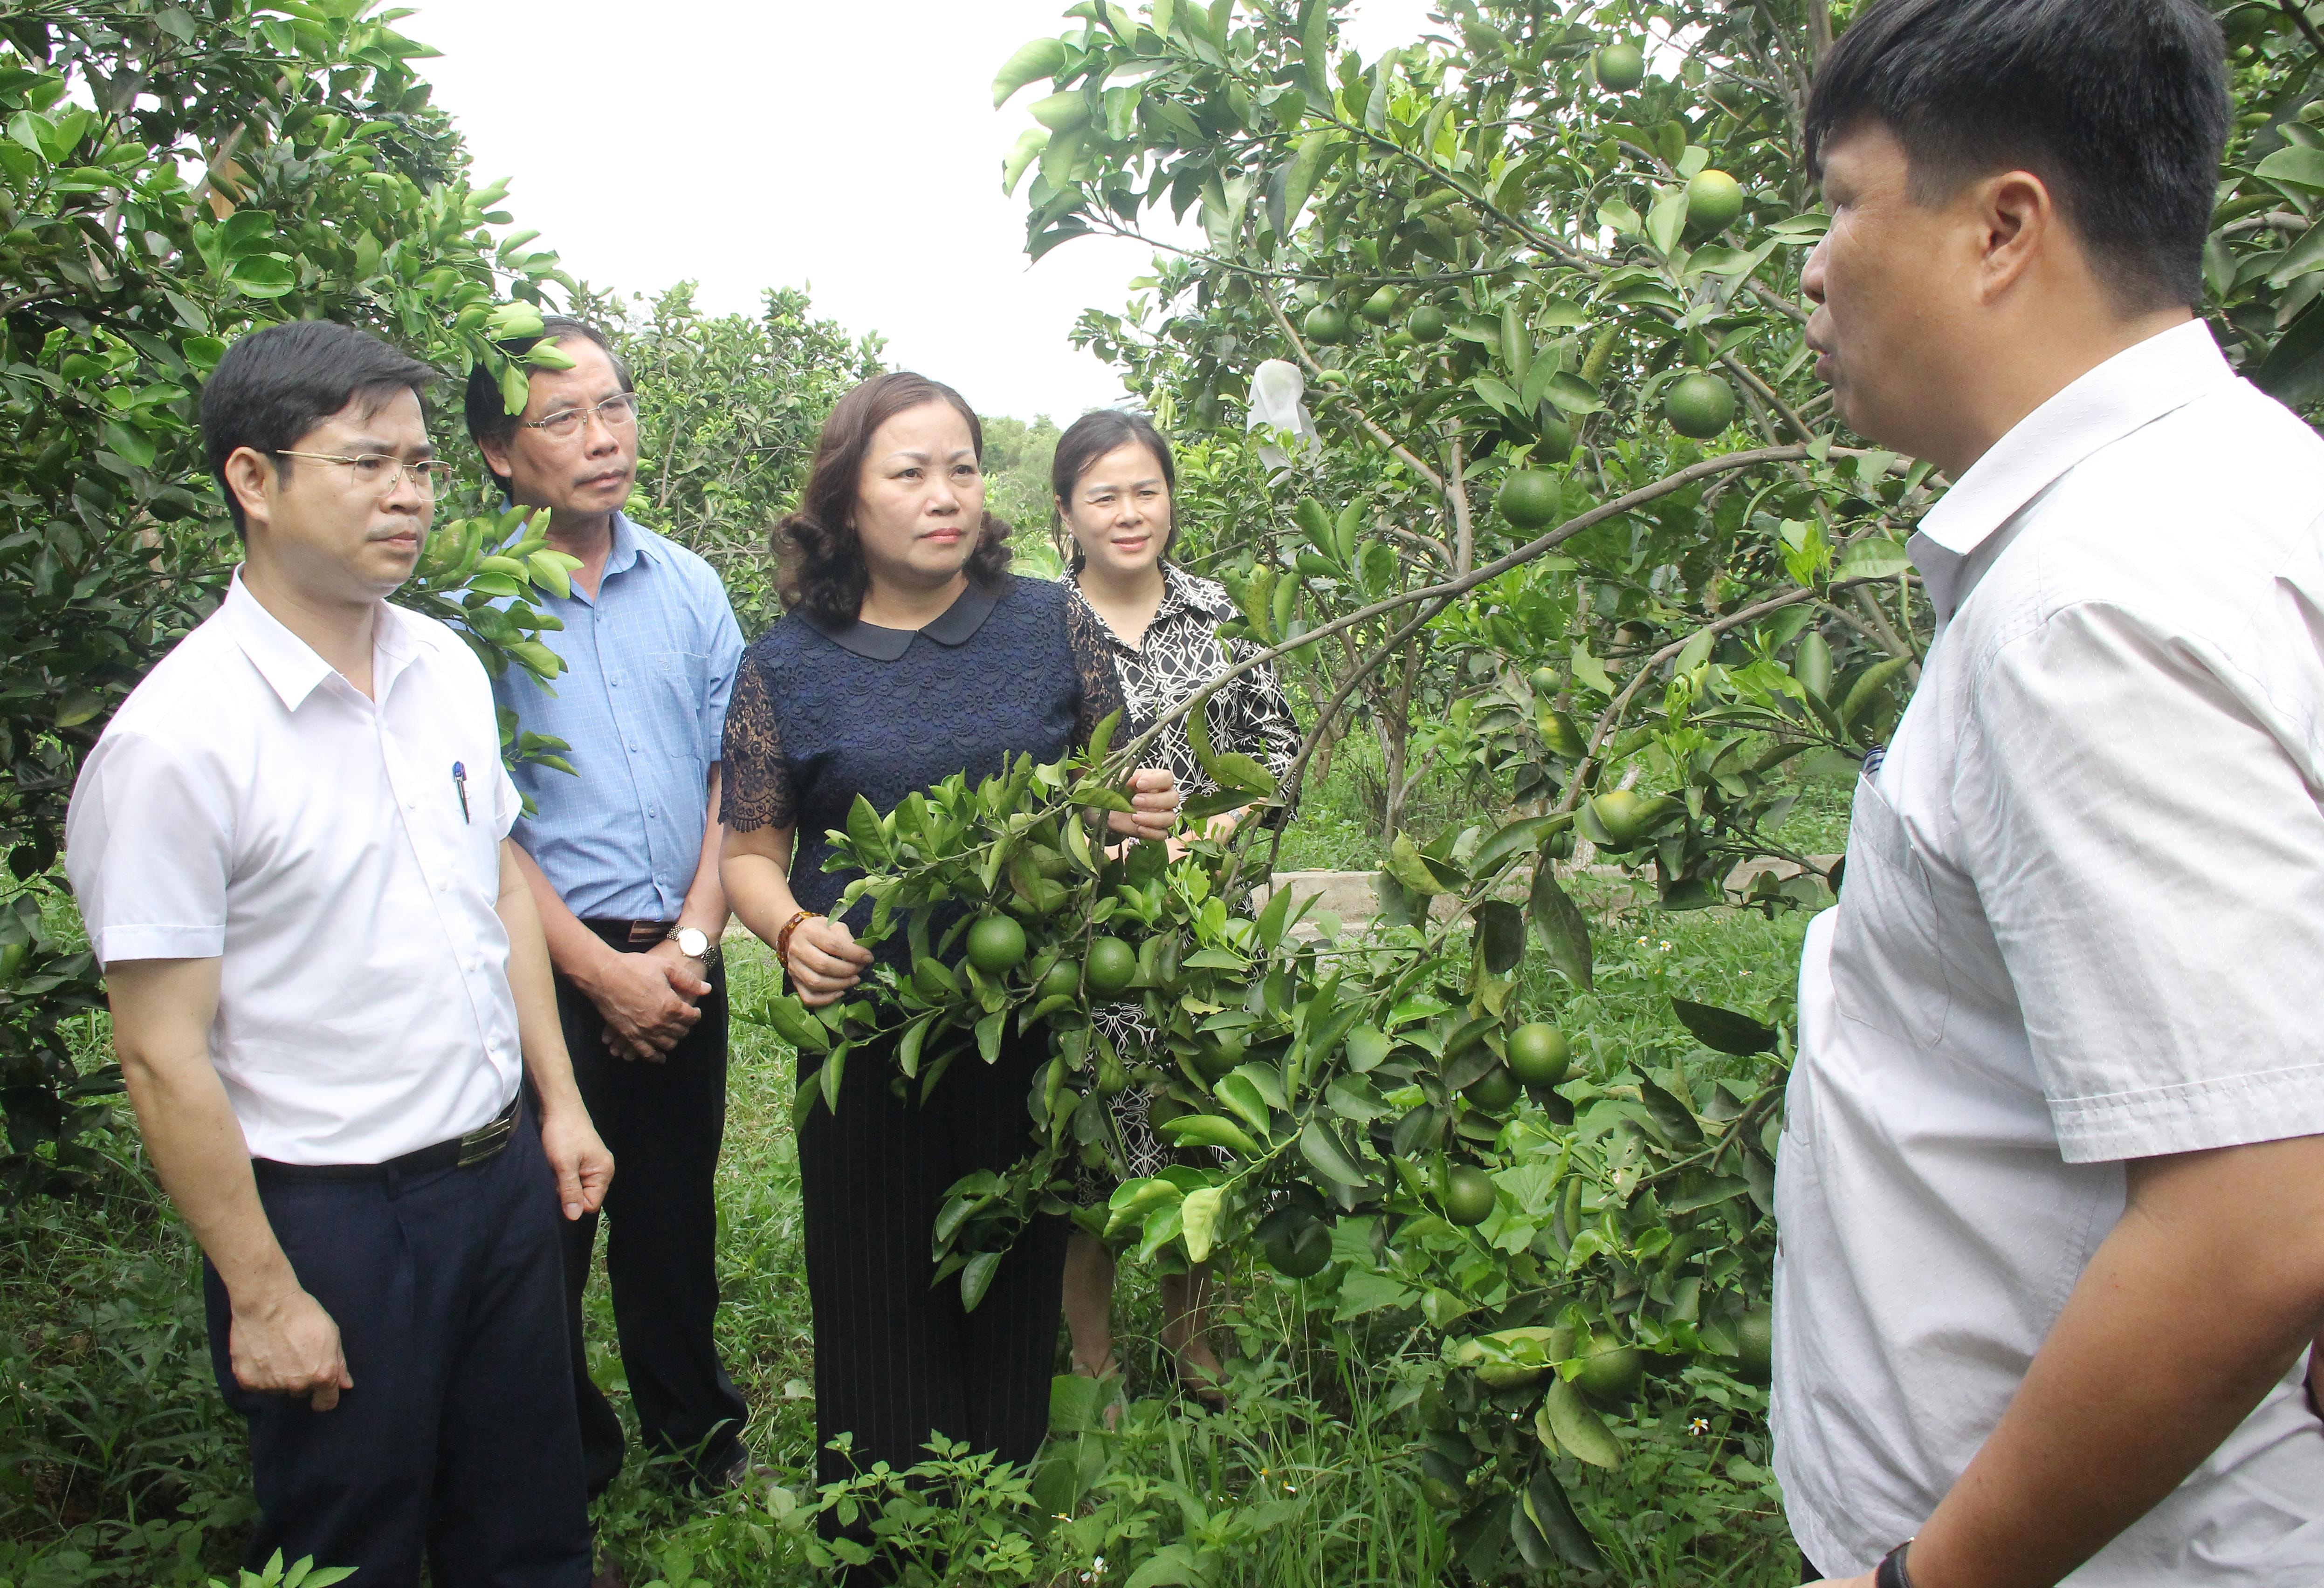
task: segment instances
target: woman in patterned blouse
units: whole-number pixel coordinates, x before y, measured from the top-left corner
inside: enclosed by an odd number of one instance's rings
[[[1172,508],[1174,462],[1168,444],[1146,418],[1115,409],[1084,415],[1059,438],[1051,475],[1057,511],[1077,545],[1066,585],[1097,620],[1111,654],[1126,707],[1125,733],[1141,730],[1257,649],[1247,641],[1222,642],[1216,629],[1235,610],[1220,584],[1187,574],[1166,560],[1176,534]],[[1301,736],[1271,666],[1240,674],[1205,702],[1206,719],[1216,750],[1248,754],[1283,776],[1298,751]],[[1102,1242],[1077,1227],[1068,1238],[1064,1299],[1076,1372],[1103,1381],[1119,1372],[1110,1337],[1114,1262]],[[1187,1272],[1163,1276],[1164,1345],[1172,1352],[1182,1382],[1206,1400],[1216,1400],[1222,1370],[1205,1335],[1206,1265]],[[1133,1088],[1116,1096],[1112,1110],[1130,1176],[1151,1176],[1169,1160],[1148,1122],[1152,1093]],[[1217,789],[1196,762],[1182,720],[1170,724],[1148,752],[1148,763],[1172,770],[1179,791],[1190,799]],[[1095,1022],[1130,1064],[1160,1046],[1136,1005],[1095,1011]],[[1241,812],[1212,817],[1210,836],[1231,834]],[[1084,1198],[1102,1204],[1111,1185],[1084,1183]]]

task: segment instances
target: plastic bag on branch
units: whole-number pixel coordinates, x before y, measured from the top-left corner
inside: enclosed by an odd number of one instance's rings
[[[1281,360],[1267,360],[1259,365],[1251,380],[1247,431],[1266,427],[1290,433],[1301,439],[1305,461],[1311,461],[1322,451],[1323,440],[1303,400],[1306,385],[1303,372],[1293,363]],[[1270,483],[1278,483],[1293,471],[1294,458],[1279,445],[1263,445],[1258,449],[1262,462],[1277,472]]]

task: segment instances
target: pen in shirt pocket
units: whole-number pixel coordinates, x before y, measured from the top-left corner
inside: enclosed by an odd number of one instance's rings
[[[464,763],[456,760],[452,765],[451,775],[458,795],[464,823],[469,823],[471,820],[466,786],[466,777]]]

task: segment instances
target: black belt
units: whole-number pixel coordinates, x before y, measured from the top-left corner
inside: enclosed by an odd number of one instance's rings
[[[304,1165],[254,1158],[254,1170],[273,1180],[352,1181],[383,1178],[389,1175],[414,1176],[449,1168],[466,1168],[490,1160],[504,1149],[512,1138],[521,1109],[522,1088],[496,1118],[460,1137],[428,1146],[380,1163]]]
[[[650,949],[668,937],[675,928],[676,923],[645,919],[583,918],[582,923],[611,946],[634,951]]]

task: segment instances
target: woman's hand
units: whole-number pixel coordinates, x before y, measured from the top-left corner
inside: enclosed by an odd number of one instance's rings
[[[1133,773],[1126,785],[1134,808],[1130,812],[1108,812],[1111,830],[1134,838],[1153,840],[1167,839],[1181,803],[1173,774],[1166,768],[1143,768]]]
[[[1223,842],[1236,831],[1242,811],[1216,813],[1203,824],[1201,838]],[[1169,858],[1174,861],[1183,858],[1190,850],[1193,840],[1190,837],[1174,836],[1167,840],[1166,846]]]
[[[862,969],[872,962],[872,951],[857,944],[845,923],[816,915],[799,923],[790,934],[786,968],[801,1003],[811,1009],[833,1003],[858,984]]]

